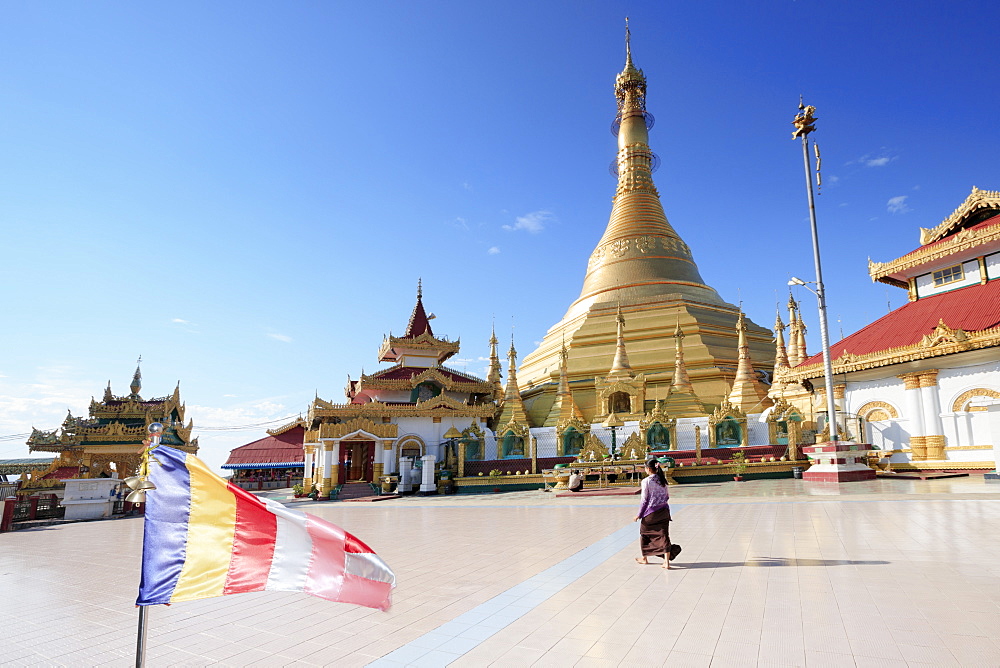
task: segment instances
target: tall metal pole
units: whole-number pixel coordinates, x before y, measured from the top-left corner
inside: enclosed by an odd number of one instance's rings
[[[147,612],[148,606],[138,606],[139,610],[138,627],[136,653],[135,668],[144,668],[145,664],[145,656],[147,633],[148,623]]]
[[[811,106],[803,106],[800,100],[800,112],[792,123],[797,127],[792,138],[801,137],[802,143],[810,218],[816,278],[818,307],[825,380],[826,399],[828,420],[830,427],[830,440],[836,442],[839,438],[839,434],[833,388],[832,362],[830,356],[825,289],[823,283],[811,169],[808,150],[809,144],[808,134],[815,130],[815,108]]]

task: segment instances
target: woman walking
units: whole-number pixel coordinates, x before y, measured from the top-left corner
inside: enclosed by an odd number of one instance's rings
[[[680,552],[680,546],[671,546],[669,535],[670,511],[668,501],[669,497],[665,475],[656,459],[651,459],[646,462],[647,477],[641,483],[641,503],[639,512],[633,521],[640,521],[640,544],[642,556],[636,559],[637,563],[648,564],[648,556],[664,557],[663,568],[670,569],[669,561]]]

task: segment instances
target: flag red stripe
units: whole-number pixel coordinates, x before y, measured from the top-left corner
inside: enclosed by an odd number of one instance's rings
[[[345,548],[347,552],[359,554],[374,554],[374,551],[368,546],[350,533],[345,533]]]
[[[227,488],[236,497],[236,518],[233,551],[223,594],[243,593],[264,590],[267,582],[275,547],[277,528],[277,519],[257,497],[230,483]]]

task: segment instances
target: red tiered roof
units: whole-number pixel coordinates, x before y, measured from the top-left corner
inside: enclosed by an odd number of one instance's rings
[[[230,469],[237,468],[250,468],[283,465],[294,466],[303,464],[304,460],[303,447],[304,427],[296,426],[279,435],[266,437],[232,450],[228,459],[222,468]]]
[[[397,380],[402,379],[406,380],[425,372],[428,371],[428,367],[419,367],[395,366],[374,373],[369,377],[385,380]],[[457,382],[474,383],[480,383],[484,380],[440,366],[434,368],[444,376],[449,379]]]
[[[913,345],[921,341],[923,336],[931,333],[942,320],[948,328],[974,332],[1000,325],[1000,280],[993,280],[983,284],[971,286],[923,298],[906,304],[829,347],[834,361],[846,352],[856,355],[863,355],[893,348]],[[822,354],[818,353],[802,362],[799,367],[822,363]]]
[[[422,334],[426,333],[433,336],[429,320],[422,303],[422,294],[418,291],[417,301],[409,320],[406,331],[403,338],[414,338]]]

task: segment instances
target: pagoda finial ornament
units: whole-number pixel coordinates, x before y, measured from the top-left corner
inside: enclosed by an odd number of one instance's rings
[[[498,340],[495,333],[495,326],[491,330],[491,336],[489,341],[490,349],[489,371],[487,380],[493,388],[494,400],[499,401],[504,397],[504,390],[501,379],[501,363],[498,354]]]
[[[762,411],[773,403],[767,396],[766,389],[757,377],[751,362],[746,335],[747,328],[743,311],[741,309],[738,316],[737,326],[738,334],[738,360],[736,374],[731,392],[728,398],[728,403],[746,413]]]
[[[608,377],[610,379],[622,376],[632,377],[632,370],[627,355],[624,338],[625,320],[619,303],[616,314],[617,328],[617,333],[616,352]]]
[[[507,355],[509,363],[507,382],[500,419],[500,423],[511,422],[528,426],[528,422],[517,381],[516,368],[517,352],[514,345],[514,339],[512,334],[510,348]]]
[[[782,321],[780,314],[780,310],[776,309],[776,318],[774,331],[776,348],[775,351],[775,360],[774,371],[776,376],[789,370],[789,361],[785,344],[783,332],[786,326]]]
[[[694,395],[694,389],[687,372],[683,350],[683,343],[684,335],[678,318],[674,334],[675,342],[675,368],[673,377],[670,388],[670,393],[681,392],[688,392]]]
[[[133,398],[137,398],[141,389],[141,371],[140,367],[141,363],[141,355],[137,361],[137,366],[132,379],[130,386],[131,395]]]
[[[799,330],[801,326],[798,313],[798,307],[790,290],[788,303],[789,319],[789,338],[787,350],[787,360],[789,367],[794,367],[804,361],[804,357],[801,356],[799,348]]]

